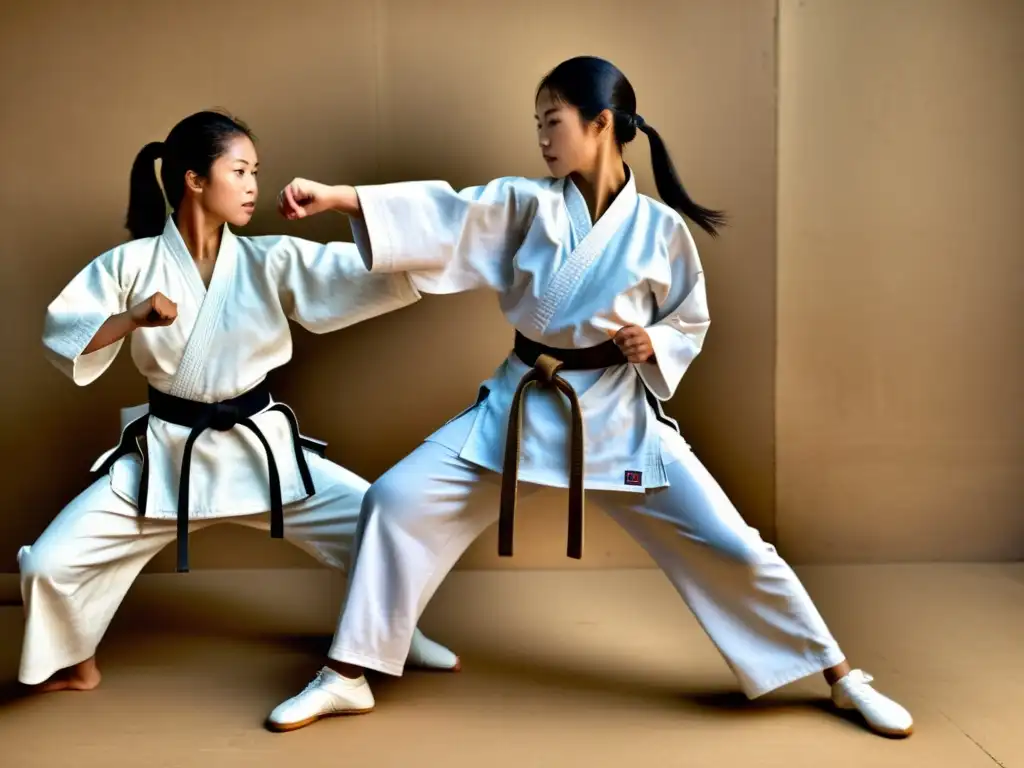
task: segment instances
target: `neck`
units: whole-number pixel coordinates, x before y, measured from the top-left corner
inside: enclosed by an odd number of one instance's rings
[[[593,168],[572,174],[572,178],[586,201],[593,222],[597,221],[605,212],[625,185],[627,177],[621,154],[617,151],[607,150],[600,155]]]
[[[199,261],[215,260],[219,251],[224,222],[210,215],[200,206],[193,202],[185,202],[175,216],[175,222],[185,244],[194,260]]]

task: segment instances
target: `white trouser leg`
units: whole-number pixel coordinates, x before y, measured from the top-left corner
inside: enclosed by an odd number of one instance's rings
[[[595,492],[589,496],[626,530],[648,552],[672,582],[737,677],[747,697],[753,698],[844,661],[844,656],[798,578],[770,544],[763,541],[757,531],[746,524],[719,485],[691,452],[666,468],[671,486],[644,494]]]
[[[398,676],[402,674],[416,622],[441,582],[471,543],[499,516],[500,476],[461,460],[454,451],[427,441],[374,482],[364,498],[358,548],[350,579],[350,586],[329,655],[334,660]],[[531,494],[536,488],[524,484],[520,486],[520,499]]]
[[[685,600],[738,679],[747,696],[753,698],[845,661],[843,654],[799,580],[770,544],[748,525],[696,457],[687,452],[667,469],[671,486],[647,493],[591,492],[592,497],[650,553]],[[361,543],[351,576],[348,597],[329,656],[335,660],[400,676],[416,619],[464,550],[498,515],[500,476],[477,468],[441,446],[427,442],[382,477],[365,496],[360,522]],[[328,715],[370,710],[375,702],[364,677],[350,681],[325,667],[305,690],[276,708],[268,720],[274,730],[293,730]],[[873,731],[904,736],[912,731],[913,719],[903,707],[871,688],[871,676],[856,669],[833,686],[833,701],[841,708],[858,710]],[[523,484],[519,493],[529,495],[537,487]]]
[[[22,683],[33,685],[44,681],[56,672],[92,657],[113,616],[141,569],[159,550],[175,538],[175,521],[140,519],[136,508],[114,494],[107,477],[101,477],[62,510],[33,545],[22,547],[18,554],[22,596],[26,619],[19,678]]]
[[[358,475],[313,453],[306,452],[306,457],[316,492],[312,497],[294,502],[284,508],[285,527],[284,531],[285,539],[302,549],[324,565],[346,572],[349,567],[362,500],[370,484]],[[228,522],[268,531],[270,527],[269,512],[260,515],[226,518]]]
[[[137,508],[112,492],[108,477],[101,477],[63,509],[33,545],[22,547],[18,555],[26,620],[19,680],[30,685],[44,681],[58,671],[92,657],[122,600],[145,564],[176,537],[175,520],[140,518]],[[312,498],[285,506],[285,538],[326,565],[345,571],[362,498],[369,483],[356,475],[313,454],[306,455],[317,492]],[[269,531],[269,513],[257,515],[207,519],[190,523],[190,533],[220,522],[230,522]]]
[[[285,509],[285,537],[325,565],[346,572],[351,569],[351,562],[357,550],[356,540],[362,500],[370,484],[359,476],[316,455],[306,455],[317,493],[309,499],[294,503]],[[450,649],[416,631],[407,660],[410,665],[423,668],[449,670],[458,669],[458,658]],[[233,522],[269,531],[269,514],[252,517],[233,518]]]

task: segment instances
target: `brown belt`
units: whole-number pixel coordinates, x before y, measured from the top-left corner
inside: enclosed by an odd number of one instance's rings
[[[625,364],[627,359],[611,339],[594,347],[582,349],[558,349],[545,346],[528,339],[517,331],[514,351],[522,362],[533,367],[520,381],[511,403],[507,433],[502,479],[498,537],[499,556],[512,556],[514,523],[517,494],[523,395],[531,384],[547,388],[552,387],[562,392],[570,402],[572,426],[570,445],[569,507],[567,557],[582,559],[583,537],[585,441],[582,415],[578,397],[572,386],[557,374],[561,370],[599,369]]]

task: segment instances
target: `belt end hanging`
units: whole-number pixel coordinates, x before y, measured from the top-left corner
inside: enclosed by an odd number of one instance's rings
[[[499,557],[511,557],[513,553],[514,527],[514,507],[515,500],[513,495],[511,502],[513,506],[509,507],[507,501],[503,500],[498,523],[498,553]],[[514,488],[512,492],[514,495]]]
[[[271,512],[270,537],[276,539],[284,539],[284,533],[283,508],[279,505],[275,505]]]
[[[189,573],[189,566],[187,532],[185,536],[179,536],[178,541],[177,560],[176,573]]]
[[[581,561],[583,552],[583,508],[581,503],[578,507],[574,505],[570,508],[567,541],[567,557]]]
[[[177,512],[176,530],[177,536],[177,573],[189,573],[188,543],[190,523],[187,504],[188,492],[187,475],[183,475],[183,483],[179,490],[179,504]]]

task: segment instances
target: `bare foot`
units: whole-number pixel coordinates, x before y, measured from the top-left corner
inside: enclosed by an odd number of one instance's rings
[[[95,689],[101,681],[101,676],[94,657],[72,667],[57,672],[48,680],[36,686],[35,690],[39,692],[51,692],[65,690],[85,691]]]

